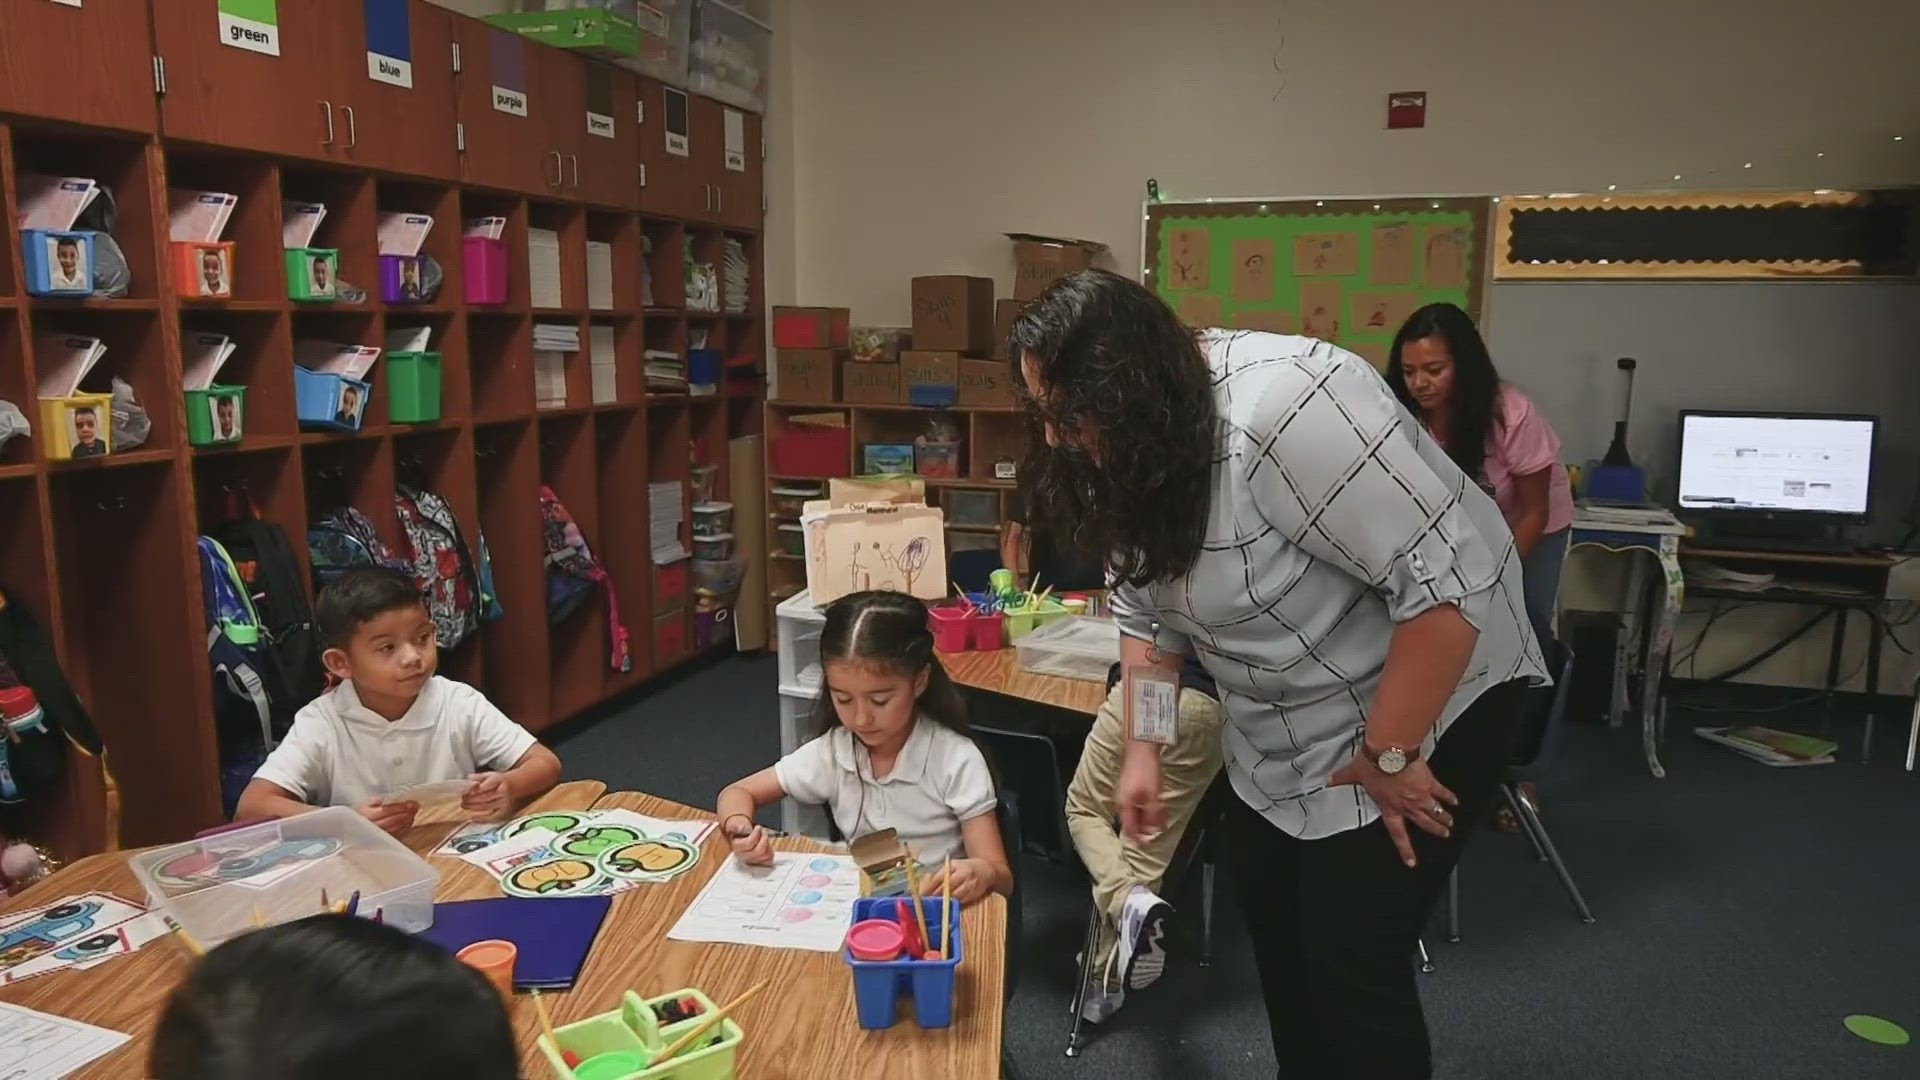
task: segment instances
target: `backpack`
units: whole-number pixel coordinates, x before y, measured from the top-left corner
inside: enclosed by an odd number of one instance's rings
[[[21,722],[0,744],[0,831],[13,838],[28,834],[36,825],[44,825],[44,809],[34,809],[34,801],[58,797],[67,783],[66,752],[70,745],[89,758],[99,758],[107,806],[108,850],[118,847],[119,788],[106,766],[105,749],[87,711],[63,673],[50,637],[28,610],[0,586],[0,690],[26,688],[36,697],[39,715],[37,723]]]
[[[384,567],[411,572],[411,565],[395,557],[365,515],[354,507],[344,506],[324,511],[309,524],[307,538],[316,593],[348,570],[375,567]]]
[[[490,556],[483,532],[476,530],[475,560],[477,577],[479,581],[482,604],[481,619],[488,622],[495,621],[504,616],[504,609],[499,601],[493,578]]]
[[[208,632],[207,647],[213,676],[216,731],[221,746],[272,749],[290,726],[292,718],[291,696],[271,658],[272,639],[253,604],[249,590],[226,549],[211,536],[198,537],[199,567]]]
[[[452,649],[473,634],[479,627],[482,588],[475,564],[451,509],[438,495],[401,483],[396,487],[395,506],[405,540],[405,551],[413,576],[424,592],[429,614],[437,629],[441,648]]]
[[[227,551],[267,636],[269,659],[288,695],[280,705],[294,712],[324,692],[327,680],[321,660],[322,648],[290,540],[281,526],[262,520],[248,503],[237,519],[216,527],[210,535]]]
[[[608,609],[611,667],[623,672],[632,669],[628,633],[620,621],[617,599],[610,577],[595,558],[577,525],[549,487],[543,484],[540,489],[540,509],[546,555],[547,601],[550,622],[558,624],[576,611],[596,586],[604,592]]]

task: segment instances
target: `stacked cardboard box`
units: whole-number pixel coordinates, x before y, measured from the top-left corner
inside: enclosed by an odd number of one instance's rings
[[[809,403],[832,403],[841,400],[841,368],[848,357],[850,313],[846,308],[808,307],[775,307],[773,311],[773,333],[775,349],[774,382],[779,400]]]

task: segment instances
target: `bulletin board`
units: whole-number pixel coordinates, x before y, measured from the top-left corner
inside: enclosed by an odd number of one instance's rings
[[[1384,369],[1394,333],[1413,311],[1432,302],[1454,302],[1480,322],[1488,284],[1490,198],[1406,198],[1384,199],[1149,204],[1146,215],[1144,279],[1191,325],[1297,333],[1334,342]]]

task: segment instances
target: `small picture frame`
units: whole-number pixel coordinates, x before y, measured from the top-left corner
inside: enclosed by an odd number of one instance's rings
[[[336,279],[332,256],[325,253],[313,253],[307,261],[307,277],[308,295],[315,298],[333,298],[336,294]]]
[[[244,419],[241,408],[241,399],[234,395],[210,395],[206,401],[214,442],[238,442],[244,435]]]
[[[92,405],[79,405],[66,410],[67,433],[72,459],[81,459],[108,455],[109,443],[106,428],[111,418],[103,414],[104,410]]]
[[[289,248],[284,251],[286,267],[288,292],[291,299],[309,302],[332,302],[339,296],[339,250],[335,248]]]
[[[93,255],[94,234],[82,231],[29,230],[21,233],[22,255],[27,277],[27,292],[32,295],[51,296],[86,296],[94,292]]]
[[[198,275],[196,279],[198,295],[205,297],[230,297],[232,292],[231,268],[227,251],[219,248],[203,248],[198,251]]]
[[[365,404],[362,388],[358,383],[342,380],[339,384],[339,390],[333,417],[335,423],[351,429],[359,428]]]

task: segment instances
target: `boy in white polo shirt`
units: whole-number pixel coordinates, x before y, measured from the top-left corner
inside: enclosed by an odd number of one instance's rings
[[[562,772],[558,758],[469,685],[437,677],[437,634],[418,588],[408,575],[388,568],[352,571],[322,589],[314,613],[325,648],[323,663],[341,684],[300,710],[286,739],[272,752],[241,796],[235,820],[293,817],[318,806],[350,806],[385,831],[399,836],[412,826],[418,803],[385,797],[421,783],[468,780],[460,805],[477,820],[505,820],[520,806],[554,788]]]

